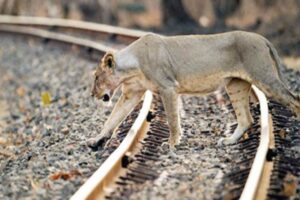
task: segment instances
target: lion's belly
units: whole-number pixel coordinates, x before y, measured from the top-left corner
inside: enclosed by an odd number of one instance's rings
[[[232,77],[233,73],[239,72],[240,70],[239,64],[233,52],[225,51],[219,54],[214,54],[212,53],[208,55],[191,58],[187,56],[188,59],[181,59],[177,65],[173,65],[175,70],[174,71],[176,75],[177,80],[180,86],[180,93],[195,93],[206,94],[212,92],[228,83],[228,77]]]
[[[190,77],[187,79],[183,79],[179,80],[179,82],[178,93],[185,94],[207,94],[213,92],[219,88],[224,86],[231,80],[228,78],[224,78],[220,75],[210,75],[212,76],[208,76],[204,77],[205,76],[197,77]]]

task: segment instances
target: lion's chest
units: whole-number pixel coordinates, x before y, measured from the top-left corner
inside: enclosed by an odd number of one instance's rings
[[[126,81],[124,84],[126,87],[127,88],[132,91],[140,91],[149,90],[153,92],[157,92],[158,91],[158,87],[155,83],[148,79],[142,74],[140,74],[140,75],[136,77]]]

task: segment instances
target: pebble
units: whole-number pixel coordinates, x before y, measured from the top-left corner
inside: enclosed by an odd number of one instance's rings
[[[66,127],[62,129],[61,132],[66,135],[69,133],[69,128]]]

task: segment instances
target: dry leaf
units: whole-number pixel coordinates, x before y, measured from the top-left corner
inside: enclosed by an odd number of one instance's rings
[[[43,106],[47,106],[51,104],[51,96],[49,92],[42,92],[41,97],[41,101],[42,99]]]
[[[286,134],[285,130],[281,129],[283,130],[280,130],[279,135],[281,139],[285,139],[286,135]]]
[[[20,86],[21,87],[18,87],[16,91],[18,96],[23,97],[25,96],[26,91],[24,87]]]
[[[6,157],[10,157],[15,158],[15,154],[9,151],[2,149],[0,149],[0,155],[2,155]]]
[[[77,170],[72,170],[69,172],[57,172],[49,176],[50,179],[53,180],[63,179],[64,180],[68,180],[76,176],[83,175]]]
[[[36,181],[31,177],[29,178],[30,180],[31,185],[34,190],[38,190],[40,187],[39,183]]]
[[[285,177],[283,181],[283,193],[282,191],[283,195],[284,195],[289,197],[294,196],[296,195],[297,187],[297,177],[292,174],[293,173],[288,172]]]
[[[246,132],[245,134],[244,132],[243,139],[248,139],[249,138],[249,134]]]

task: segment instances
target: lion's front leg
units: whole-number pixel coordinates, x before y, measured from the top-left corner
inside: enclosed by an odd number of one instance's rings
[[[125,94],[123,93],[114,107],[112,112],[107,121],[105,122],[104,127],[101,132],[99,136],[96,137],[89,140],[88,139],[88,144],[90,147],[94,147],[98,146],[102,144],[111,137],[111,135],[116,127],[121,123],[133,108],[137,105],[144,93],[142,92],[134,92],[136,93]]]
[[[174,146],[178,144],[180,140],[181,136],[180,118],[179,115],[178,96],[176,92],[172,90],[162,90],[160,92],[165,110],[166,111],[167,119],[170,130],[169,144],[172,149],[174,149]]]

